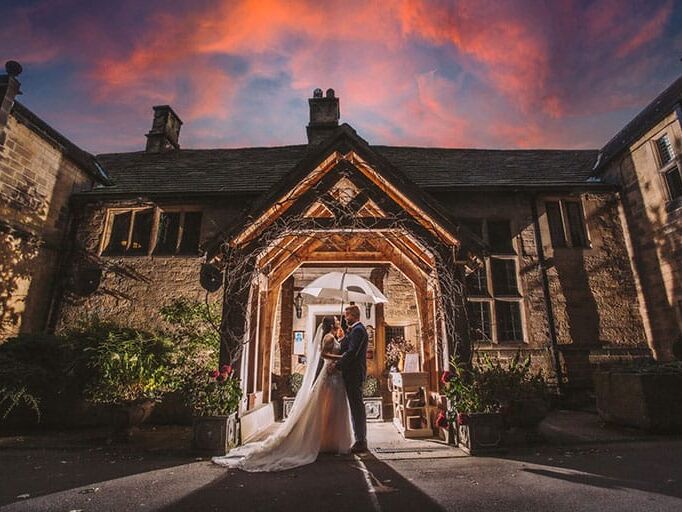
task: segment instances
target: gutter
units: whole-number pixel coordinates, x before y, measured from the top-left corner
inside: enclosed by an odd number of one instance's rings
[[[535,241],[537,249],[538,259],[538,265],[541,272],[544,300],[547,313],[550,347],[559,394],[563,396],[563,374],[559,357],[559,353],[554,314],[550,297],[550,291],[545,258],[540,229],[539,219],[537,211],[537,196],[533,194],[529,196],[535,234]]]

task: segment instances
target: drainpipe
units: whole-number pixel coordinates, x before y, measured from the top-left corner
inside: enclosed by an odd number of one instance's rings
[[[543,287],[544,299],[546,309],[550,342],[550,348],[556,376],[559,394],[563,396],[563,374],[560,363],[554,315],[550,297],[550,291],[545,258],[541,235],[535,195],[530,195],[530,203],[535,234],[535,239],[538,256],[538,264],[541,274]]]

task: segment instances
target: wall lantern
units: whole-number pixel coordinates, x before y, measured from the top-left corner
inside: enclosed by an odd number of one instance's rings
[[[367,303],[365,307],[366,318],[369,319],[371,315],[372,305],[372,303]]]
[[[294,303],[296,314],[296,316],[299,320],[302,316],[303,297],[300,292],[298,292],[294,299]]]

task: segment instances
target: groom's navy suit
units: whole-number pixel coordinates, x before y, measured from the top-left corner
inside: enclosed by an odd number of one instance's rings
[[[357,443],[366,444],[366,416],[363,398],[363,386],[366,376],[367,368],[366,357],[368,342],[368,334],[363,324],[356,322],[341,341],[341,347],[342,356],[337,363],[337,367],[341,369],[347,393],[356,441]]]

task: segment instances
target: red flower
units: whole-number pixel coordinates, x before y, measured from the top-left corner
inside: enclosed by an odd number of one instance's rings
[[[447,428],[449,427],[449,423],[447,418],[444,412],[440,411],[437,417],[436,422],[436,426],[440,428]]]
[[[210,376],[215,379],[220,375],[220,372],[217,370],[212,370],[214,371],[210,372]]]
[[[221,382],[225,380],[225,376],[223,374],[220,374],[216,377],[216,381]]]
[[[445,385],[446,384],[454,377],[453,373],[450,371],[444,371],[441,376],[441,383]]]
[[[228,375],[232,373],[233,370],[231,366],[229,365],[223,365],[220,369],[220,373],[228,374]]]

